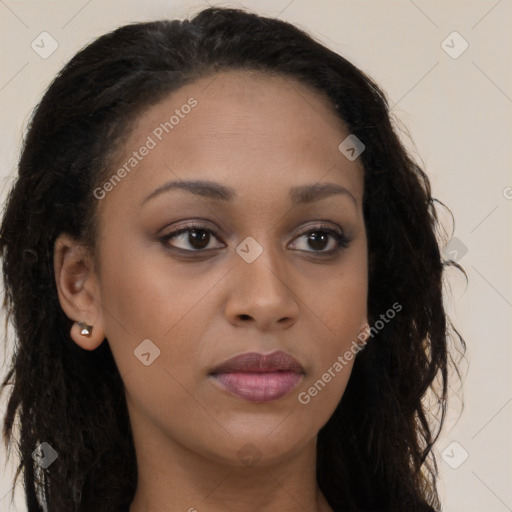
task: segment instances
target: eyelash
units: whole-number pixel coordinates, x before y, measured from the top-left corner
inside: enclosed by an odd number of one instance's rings
[[[344,249],[349,247],[351,240],[345,234],[337,232],[336,230],[319,225],[311,228],[297,236],[296,239],[315,233],[325,233],[331,236],[336,241],[336,247],[328,251],[302,251],[304,252],[317,254],[323,256],[332,256],[336,255]],[[212,249],[184,249],[177,247],[169,246],[168,241],[177,237],[182,234],[190,232],[194,230],[205,232],[211,235],[219,241],[220,239],[216,232],[204,225],[196,224],[191,224],[169,233],[160,239],[163,244],[168,248],[190,253],[197,253],[206,252]]]

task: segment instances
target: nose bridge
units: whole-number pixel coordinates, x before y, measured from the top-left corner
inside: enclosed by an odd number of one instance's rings
[[[238,262],[239,269],[242,277],[241,284],[248,283],[255,291],[262,288],[268,294],[282,292],[281,288],[286,285],[282,282],[286,279],[286,266],[282,261],[284,256],[280,252],[280,247],[274,247],[271,235],[267,234],[256,235],[257,239],[251,236],[247,237],[240,243],[236,250],[238,256],[242,261]]]
[[[274,246],[271,235],[265,234],[254,237],[247,237],[236,249],[236,256],[241,259],[236,263],[235,273],[236,285],[232,288],[227,313],[233,320],[250,317],[258,323],[265,324],[278,321],[284,318],[296,318],[298,311],[298,307],[295,296],[289,282],[290,274],[283,254],[280,254],[280,247]]]

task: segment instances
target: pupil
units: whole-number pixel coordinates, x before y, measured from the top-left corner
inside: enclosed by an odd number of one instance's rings
[[[311,246],[315,249],[324,249],[325,247],[325,242],[327,241],[327,237],[325,233],[319,232],[314,232],[310,234],[309,241]],[[318,244],[319,240],[320,242],[320,247]]]
[[[193,247],[197,249],[201,249],[208,246],[209,238],[209,234],[204,230],[200,230],[192,229],[189,233],[189,242]]]

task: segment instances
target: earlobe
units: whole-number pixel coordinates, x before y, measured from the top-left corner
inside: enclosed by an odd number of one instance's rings
[[[86,247],[78,241],[66,234],[61,234],[57,239],[54,245],[54,270],[58,297],[61,307],[66,315],[74,322],[70,331],[70,335],[74,342],[86,350],[93,350],[103,343],[105,336],[102,319],[101,303],[99,299],[99,288],[94,270],[93,259]]]

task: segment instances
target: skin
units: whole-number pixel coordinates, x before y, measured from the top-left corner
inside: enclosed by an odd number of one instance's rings
[[[98,204],[100,234],[94,254],[65,234],[55,242],[55,269],[59,300],[69,318],[93,325],[91,336],[83,336],[75,323],[70,336],[82,349],[95,350],[107,337],[124,383],[137,457],[139,481],[130,512],[317,511],[331,511],[317,485],[315,474],[317,435],[342,397],[353,365],[353,359],[306,405],[298,402],[298,394],[309,389],[350,347],[367,319],[367,241],[362,209],[363,169],[359,160],[349,161],[337,148],[349,133],[334,112],[330,101],[318,92],[289,78],[248,71],[230,71],[203,78],[178,90],[141,113],[120,152],[112,174],[145,142],[154,129],[193,96],[198,103],[184,118],[155,146]],[[208,372],[228,358],[250,351],[269,353],[275,350],[285,350],[302,364],[306,372],[300,385],[288,395],[270,403],[252,403],[226,393],[213,383]],[[165,182],[177,180],[210,180],[234,189],[236,198],[229,202],[200,196],[176,188],[141,202]],[[304,205],[294,205],[289,198],[290,187],[329,182],[342,186],[352,194],[335,194]],[[164,242],[160,239],[191,220],[213,230],[201,254],[186,233]],[[311,242],[310,234],[322,219],[324,228],[342,230],[352,241],[336,254],[322,257],[322,253],[336,247],[336,239],[328,236],[323,244]],[[249,264],[235,250],[248,235],[254,238],[264,251]],[[147,367],[133,353],[146,338],[159,348],[161,354]],[[249,461],[240,455],[248,451],[254,454]]]

